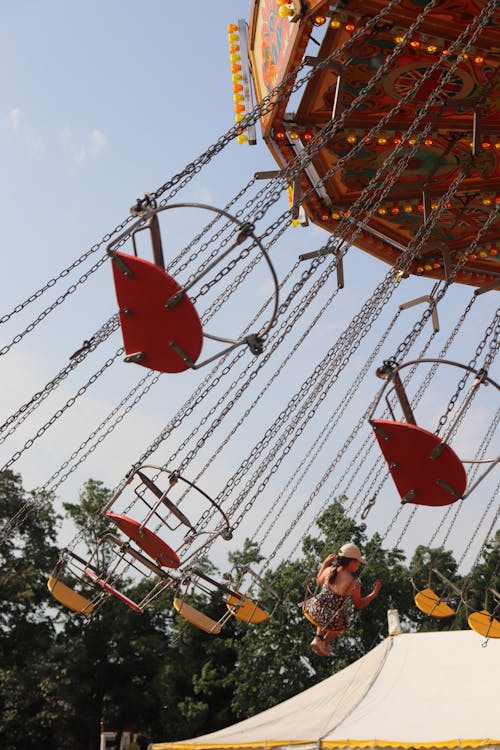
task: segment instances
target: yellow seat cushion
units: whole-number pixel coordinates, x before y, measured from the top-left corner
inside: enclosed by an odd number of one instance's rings
[[[455,610],[442,600],[440,598],[433,590],[427,588],[416,593],[414,599],[416,606],[423,612],[428,615],[438,618],[443,618],[450,617],[456,614]]]
[[[468,624],[473,630],[486,637],[496,638],[500,638],[500,622],[487,611],[481,611],[473,612],[468,619]]]
[[[241,598],[229,594],[226,598],[226,605],[228,609],[232,610],[235,617],[245,622],[252,624],[259,624],[269,619],[269,615],[250,599],[246,597]]]
[[[221,632],[221,627],[220,623],[214,620],[185,602],[183,599],[175,597],[174,600],[174,606],[178,613],[192,624],[205,632],[212,634],[217,634]]]
[[[55,599],[72,611],[83,614],[89,614],[94,610],[94,605],[87,599],[73,590],[54,576],[50,576],[47,585],[49,590]]]

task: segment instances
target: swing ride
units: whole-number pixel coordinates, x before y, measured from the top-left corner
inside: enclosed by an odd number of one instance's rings
[[[498,520],[491,480],[499,458],[491,458],[499,420],[498,385],[491,374],[498,348],[499,314],[489,307],[500,282],[497,245],[500,205],[499,83],[495,77],[500,19],[493,0],[462,0],[453,12],[434,0],[421,4],[408,0],[339,2],[254,0],[247,39],[245,21],[228,27],[237,123],[185,171],[135,203],[127,219],[93,247],[106,250],[86,276],[110,265],[118,309],[76,352],[68,364],[0,425],[0,445],[32,420],[69,374],[80,373],[120,330],[123,343],[38,429],[30,426],[26,441],[9,453],[1,470],[7,470],[34,447],[110,367],[128,369],[117,360],[140,365],[144,374],[37,490],[43,494],[57,491],[120,426],[152,387],[169,381],[160,399],[162,430],[141,442],[140,457],[128,449],[129,430],[118,444],[120,463],[127,470],[97,514],[93,547],[81,532],[63,549],[47,584],[53,598],[68,610],[90,620],[112,598],[141,615],[152,603],[169,602],[183,620],[215,636],[236,619],[250,626],[264,624],[287,599],[274,584],[270,564],[283,555],[292,556],[333,497],[342,497],[347,517],[366,519],[383,542],[397,548],[419,522],[412,545],[437,523],[432,540],[476,526],[461,561],[475,544],[474,568],[493,537]],[[223,209],[174,197],[233,140],[254,143],[257,123],[280,170],[258,173]],[[332,341],[332,307],[344,286],[343,260],[354,245],[391,266]],[[267,553],[258,572],[246,565],[220,580],[203,566],[207,554],[229,542],[240,543],[242,530]],[[431,568],[446,590],[442,595],[429,585],[415,592],[415,605],[429,617],[452,617],[457,611],[447,592],[466,602],[466,592]],[[274,247],[291,226],[310,222],[326,230],[324,246],[293,258]],[[469,627],[488,638],[500,638],[498,591],[488,585],[484,610],[467,612]],[[85,274],[0,351],[5,354],[83,284]],[[188,213],[189,238],[179,251],[170,219]],[[476,288],[461,314],[448,301],[458,286]],[[35,492],[2,531],[8,535],[36,505]],[[423,302],[426,310],[405,332],[403,311]],[[196,377],[203,374],[182,402],[171,384]],[[481,514],[467,501],[480,485],[488,502]],[[407,281],[430,293],[408,302]],[[457,339],[467,364],[447,358]],[[220,616],[199,609],[200,599],[220,605]],[[443,332],[436,310],[453,316]],[[377,394],[373,370],[385,382]],[[445,369],[462,375],[456,387]],[[38,297],[70,272],[66,268]],[[251,107],[251,75],[258,105]],[[425,341],[426,324],[431,319],[434,328]],[[478,424],[472,439],[465,427]],[[214,318],[219,334],[208,333]],[[442,414],[436,426],[431,420],[437,410]],[[429,292],[429,278],[439,281]]]
[[[498,283],[498,219],[471,254],[467,251],[500,193],[500,138],[498,131],[499,82],[497,77],[499,8],[481,0],[464,0],[453,4],[351,0],[342,2],[253,0],[248,39],[257,102],[261,102],[281,83],[283,91],[261,121],[263,139],[285,176],[300,161],[305,167],[290,183],[296,219],[300,206],[308,219],[340,237],[348,236],[360,222],[354,245],[392,265],[395,271],[446,279],[459,258],[466,252],[466,260],[455,276],[456,281],[478,286]],[[399,263],[412,240],[439,207],[440,216],[408,265],[402,270]],[[366,190],[372,186],[374,176],[397,170],[397,179],[372,195],[369,209],[366,204]],[[308,70],[308,79],[299,100],[293,96],[297,70]],[[457,190],[448,197],[449,187],[461,169],[465,172]],[[309,54],[310,38],[318,44],[315,55]],[[306,165],[303,151],[315,145]],[[471,19],[481,17],[481,24],[471,29]]]

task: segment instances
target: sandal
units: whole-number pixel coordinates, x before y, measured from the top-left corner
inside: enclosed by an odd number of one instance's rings
[[[325,655],[324,652],[324,645],[322,640],[317,637],[316,636],[310,644],[310,646],[314,653],[318,655]]]

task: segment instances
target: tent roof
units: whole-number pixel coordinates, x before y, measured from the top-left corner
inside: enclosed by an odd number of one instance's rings
[[[472,631],[405,634],[387,638],[358,661],[305,691],[257,715],[221,730],[189,740],[154,744],[152,750],[202,750],[214,748],[263,748],[301,746],[324,748],[356,747],[441,748],[500,746],[500,641],[490,639],[483,649],[484,639]]]

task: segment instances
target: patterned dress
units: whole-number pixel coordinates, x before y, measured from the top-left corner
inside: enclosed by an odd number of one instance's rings
[[[304,608],[317,625],[328,630],[344,630],[348,628],[349,624],[349,617],[346,611],[345,604],[348,596],[340,594],[331,590],[326,583],[317,595],[308,599],[304,603]]]

